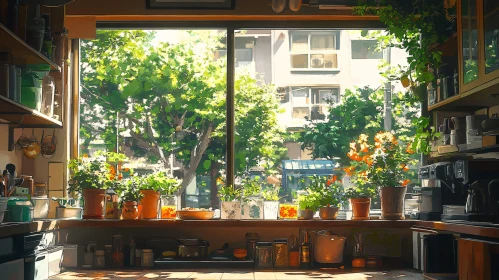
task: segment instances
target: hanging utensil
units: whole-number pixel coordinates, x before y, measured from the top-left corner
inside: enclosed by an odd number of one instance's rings
[[[280,13],[285,10],[287,0],[272,0],[272,8],[275,13]]]
[[[41,153],[43,157],[48,159],[54,157],[56,150],[57,143],[57,139],[55,135],[55,130],[54,128],[52,135],[48,135],[44,137],[42,134],[41,147]]]
[[[25,157],[29,159],[35,159],[40,153],[40,145],[35,135],[34,129],[32,129],[32,135],[30,138],[30,144],[28,147],[24,148],[23,149]]]
[[[289,0],[289,7],[291,11],[296,12],[300,11],[302,4],[302,0]]]

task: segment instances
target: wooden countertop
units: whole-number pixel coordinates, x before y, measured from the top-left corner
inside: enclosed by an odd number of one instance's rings
[[[44,220],[27,223],[8,223],[0,225],[0,238],[33,232],[40,232],[66,228],[97,227],[142,227],[146,228],[163,227],[256,227],[264,228],[281,227],[335,228],[406,228],[423,229],[441,231],[499,239],[499,227],[490,227],[462,224],[439,222],[411,220],[390,221],[386,220],[369,220],[363,221],[341,220],[334,220],[330,221],[322,220],[217,220],[195,221],[169,220]]]
[[[370,279],[374,280],[381,279],[405,279],[409,280],[424,279],[421,273],[413,270],[366,271],[365,269],[361,270],[346,269],[332,270],[303,271],[297,270],[270,271],[234,270],[216,270],[212,269],[184,271],[143,270],[137,269],[136,270],[116,271],[102,271],[78,270],[65,272],[49,279],[70,279],[74,280],[85,279],[129,279],[133,280],[140,279],[187,279],[192,280],[199,279],[228,280],[241,279],[256,280],[263,279],[286,280],[298,279],[302,280],[313,279]]]

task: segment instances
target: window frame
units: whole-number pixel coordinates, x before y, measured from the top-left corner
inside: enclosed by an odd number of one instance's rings
[[[317,107],[327,109],[328,106],[327,103],[314,103],[312,97],[314,89],[318,91],[323,90],[338,90],[334,93],[337,97],[336,103],[340,102],[341,92],[340,85],[336,84],[337,85],[290,85],[288,86],[291,109],[290,112],[292,120],[305,120],[303,119],[293,117],[294,108],[308,108],[309,112],[308,117],[311,118],[312,112],[312,108]],[[302,88],[307,88],[308,93],[306,98],[310,99],[307,106],[295,106],[294,100],[293,91]],[[318,118],[316,121],[320,121]]]
[[[292,72],[302,71],[311,72],[335,72],[340,71],[340,60],[339,58],[340,50],[337,46],[342,35],[338,36],[336,31],[300,31],[296,32],[290,31],[289,34],[289,38],[290,68]],[[336,68],[312,68],[310,64],[311,58],[312,60],[312,55],[336,55]],[[321,35],[332,35],[333,37],[334,50],[320,50],[322,51],[312,50],[311,44],[312,36],[319,36]],[[307,35],[307,44],[308,48],[307,51],[293,51],[293,36],[304,36]],[[308,68],[303,68],[293,67],[292,58],[295,55],[307,55],[307,62]]]

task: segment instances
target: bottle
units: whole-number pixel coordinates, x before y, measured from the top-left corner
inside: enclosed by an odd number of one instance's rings
[[[289,266],[291,267],[295,267],[295,268],[299,267],[300,261],[299,246],[298,239],[295,235],[291,235],[290,240],[291,245],[289,255]]]
[[[129,267],[131,266],[130,261],[130,255],[131,251],[128,243],[124,245],[123,256],[123,263],[125,267]]]
[[[310,268],[311,264],[310,254],[311,250],[311,245],[309,242],[308,230],[304,230],[303,233],[303,241],[300,247],[300,267],[303,268]]]
[[[45,21],[40,15],[40,5],[35,5],[35,15],[28,20],[26,28],[26,43],[32,47],[37,51],[41,51],[42,46],[43,42],[45,26]]]
[[[135,261],[136,261],[136,246],[134,241],[131,237],[129,245],[130,252],[129,261],[129,265],[132,266],[132,267],[137,265]]]
[[[52,56],[52,46],[53,40],[51,32],[50,21],[50,15],[46,14],[43,14],[42,16],[45,22],[44,30],[44,34],[42,48],[41,53],[50,59]]]

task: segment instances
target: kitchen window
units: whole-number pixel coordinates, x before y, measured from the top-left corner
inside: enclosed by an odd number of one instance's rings
[[[352,40],[351,43],[352,55],[352,59],[382,59],[383,55],[382,51],[378,50],[377,47],[377,41],[373,40]]]
[[[339,88],[335,87],[290,87],[292,110],[292,119],[324,120],[327,113],[328,104],[336,104],[339,100]]]
[[[291,69],[297,71],[301,70],[308,71],[312,70],[315,71],[324,71],[339,70],[338,55],[339,45],[337,41],[337,32],[317,33],[313,33],[290,33],[290,57]]]

